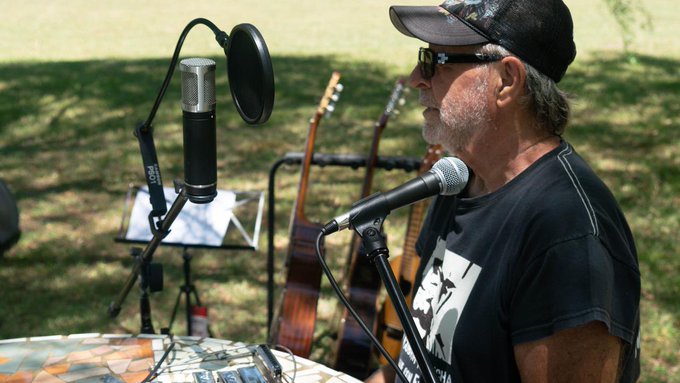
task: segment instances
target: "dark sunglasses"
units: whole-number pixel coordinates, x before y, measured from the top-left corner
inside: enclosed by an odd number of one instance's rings
[[[503,56],[495,54],[471,53],[450,53],[436,52],[428,48],[421,47],[419,51],[418,62],[422,77],[425,79],[430,79],[434,76],[435,68],[436,64],[459,63],[481,63],[497,61],[503,58]]]

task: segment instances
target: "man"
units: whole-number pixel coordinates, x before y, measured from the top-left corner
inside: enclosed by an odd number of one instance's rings
[[[561,138],[568,121],[569,105],[564,94],[556,86],[575,57],[571,15],[561,0],[450,0],[437,7],[390,7],[391,21],[400,32],[430,44],[419,51],[419,63],[410,76],[411,85],[420,90],[420,101],[425,108],[423,135],[428,142],[440,144],[468,165],[471,175],[466,189],[459,195],[435,198],[416,247],[422,259],[411,313],[440,382],[633,382],[639,375],[639,312],[640,280],[636,250],[630,230],[612,194],[570,145]],[[410,344],[405,339],[398,365],[410,383],[422,382]],[[388,366],[368,379],[391,381],[395,373]]]

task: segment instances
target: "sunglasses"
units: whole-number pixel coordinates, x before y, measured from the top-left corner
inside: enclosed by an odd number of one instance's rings
[[[503,56],[495,54],[471,53],[450,53],[436,52],[428,48],[424,48],[420,47],[418,58],[418,63],[422,77],[427,80],[433,78],[436,64],[461,63],[481,63],[497,61],[503,58]]]

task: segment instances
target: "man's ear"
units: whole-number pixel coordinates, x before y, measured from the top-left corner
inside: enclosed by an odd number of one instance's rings
[[[496,103],[498,107],[502,107],[518,101],[525,94],[526,71],[522,62],[517,57],[509,56],[502,59],[498,64],[498,76],[499,74]]]

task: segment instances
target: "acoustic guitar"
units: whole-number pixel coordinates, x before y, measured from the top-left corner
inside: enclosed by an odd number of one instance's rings
[[[425,199],[412,205],[409,215],[402,255],[394,257],[390,260],[390,265],[407,304],[410,308],[413,298],[413,287],[420,261],[415,249],[415,245],[423,223],[429,201]],[[393,359],[397,358],[400,353],[404,331],[391,299],[387,295],[379,314],[378,338],[383,346]],[[419,174],[426,172],[442,157],[442,148],[438,145],[430,145],[419,169]],[[382,365],[387,364],[387,360],[380,353],[379,360]]]
[[[345,280],[346,285],[345,290],[349,302],[369,328],[375,333],[377,322],[377,307],[379,295],[382,284],[377,269],[362,251],[361,241],[357,234],[352,235],[348,265],[350,264]],[[368,375],[372,351],[372,343],[356,321],[343,306],[343,312],[340,324],[335,352],[334,369],[341,371],[360,379],[364,379]],[[387,104],[380,118],[375,124],[373,138],[370,151],[367,160],[366,172],[362,186],[361,199],[370,195],[375,166],[377,160],[380,137],[387,124],[389,118],[397,112],[397,107],[402,98],[402,94],[405,87],[403,79],[398,79],[392,91]]]
[[[334,106],[343,87],[339,82],[341,76],[340,72],[333,72],[310,124],[303,158],[298,192],[289,227],[289,243],[286,264],[286,278],[277,318],[272,322],[269,343],[288,347],[295,355],[306,357],[310,355],[315,327],[322,270],[315,253],[315,241],[323,225],[311,222],[304,215],[304,205],[307,191],[317,129],[322,118],[334,110]]]

